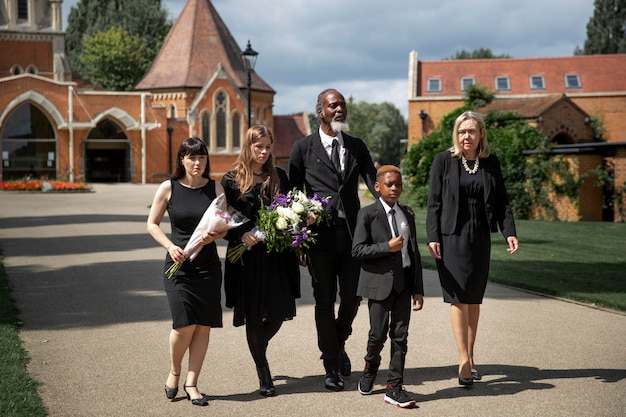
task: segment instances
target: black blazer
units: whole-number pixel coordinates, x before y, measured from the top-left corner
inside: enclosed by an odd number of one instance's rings
[[[401,252],[390,253],[389,240],[393,237],[383,204],[378,200],[373,204],[362,208],[358,213],[352,249],[352,257],[361,260],[361,269],[357,291],[357,295],[375,300],[385,300],[389,295],[393,287],[393,280],[394,274],[404,274],[401,258]],[[421,259],[416,240],[416,231],[414,214],[410,207],[400,204],[399,205],[406,218],[409,226],[410,236],[407,248],[411,262],[410,271],[411,281],[405,283],[412,294],[424,294]]]
[[[342,181],[323,146],[319,131],[297,141],[292,148],[289,161],[289,177],[293,187],[305,191],[307,195],[311,196],[316,193],[321,197],[331,197],[328,209],[334,217],[338,209],[342,209],[345,214],[350,232],[353,237],[357,213],[360,207],[360,200],[358,194],[359,177],[363,178],[370,191],[378,198],[378,193],[373,186],[376,181],[376,169],[373,164],[370,154],[365,144],[361,139],[342,133],[346,152],[344,173]],[[324,235],[332,235],[323,233],[323,226],[319,229],[318,244],[323,244]]]
[[[441,242],[441,235],[454,234],[457,224],[459,208],[460,180],[460,167],[459,160],[451,156],[450,150],[435,155],[431,169],[429,194],[428,199],[426,225],[428,242]],[[484,199],[486,214],[491,232],[497,232],[499,227],[504,237],[516,236],[516,229],[498,158],[492,154],[486,158],[481,158],[479,174],[484,182]]]

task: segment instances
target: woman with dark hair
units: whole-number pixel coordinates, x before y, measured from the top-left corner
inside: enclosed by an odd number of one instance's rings
[[[225,236],[226,232],[204,232],[202,236],[203,247],[192,262],[186,260],[188,256],[183,250],[207,208],[216,197],[224,192],[221,185],[210,178],[208,152],[204,142],[196,138],[188,138],[182,142],[178,150],[176,171],[170,179],[161,183],[154,196],[147,223],[147,231],[167,252],[164,271],[175,263],[183,263],[177,273],[169,279],[164,272],[163,280],[171,312],[173,323],[169,338],[170,356],[170,370],[165,386],[165,392],[168,399],[174,399],[177,395],[182,360],[187,350],[189,362],[184,388],[187,398],[194,405],[203,406],[208,405],[207,398],[197,389],[197,382],[208,346],[210,329],[214,327],[222,327],[221,293],[222,271],[215,241]],[[171,237],[166,236],[160,224],[167,210],[171,224]]]
[[[474,363],[474,349],[481,305],[487,285],[490,264],[491,242],[490,232],[498,232],[498,226],[507,243],[508,253],[515,253],[519,247],[515,225],[498,158],[489,151],[484,121],[478,113],[466,111],[456,119],[453,132],[453,147],[435,156],[431,169],[426,225],[429,251],[436,261],[444,302],[451,304],[450,316],[459,356],[458,376],[460,385],[467,386],[482,378]]]
[[[266,355],[269,342],[281,327],[283,321],[292,319],[296,314],[295,299],[300,297],[300,274],[297,256],[291,251],[280,253],[272,252],[268,253],[265,243],[252,232],[261,204],[269,205],[275,195],[289,192],[289,182],[285,171],[274,166],[272,151],[274,140],[272,133],[266,126],[255,125],[248,130],[239,155],[230,171],[223,176],[222,181],[228,203],[251,221],[228,232],[229,248],[235,247],[243,242],[248,248],[241,259],[233,262],[226,260],[225,267],[225,281],[226,307],[234,307],[233,324],[237,326],[245,325],[248,345],[257,369],[260,387],[260,394],[264,396],[274,396],[275,391]]]

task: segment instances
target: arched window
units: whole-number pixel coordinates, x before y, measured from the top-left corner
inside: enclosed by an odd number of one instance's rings
[[[170,119],[176,119],[176,108],[174,104],[170,104],[168,108],[168,113],[167,111],[168,116],[166,116]]]
[[[8,117],[2,128],[2,151],[3,179],[8,180],[29,177],[56,179],[56,141],[54,129],[47,116],[37,107],[30,103],[23,103],[15,108]]]
[[[208,112],[204,112],[201,119],[202,121],[202,139],[209,148],[210,146],[210,116]]]
[[[16,64],[10,69],[11,75],[19,75],[23,73],[24,72],[22,67],[18,64]]]
[[[232,117],[232,145],[233,149],[239,148],[241,145],[241,117],[239,113],[234,113]]]
[[[226,123],[226,106],[227,108],[226,97],[222,91],[217,94],[215,105],[216,119],[216,145],[218,149],[222,149],[226,148],[226,138],[227,134]]]
[[[26,72],[32,74],[36,75],[38,74],[38,70],[36,66],[31,64],[26,68]]]

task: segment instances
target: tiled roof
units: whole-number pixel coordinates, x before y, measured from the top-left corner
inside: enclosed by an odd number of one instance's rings
[[[290,154],[292,146],[297,140],[310,134],[310,127],[305,117],[309,118],[306,113],[301,113],[303,114],[273,116],[274,131],[273,133],[275,138],[274,151],[274,158],[288,158]]]
[[[241,50],[214,7],[210,0],[188,0],[179,17],[175,22],[158,54],[147,73],[134,89],[139,90],[180,89],[189,88],[202,88],[220,63],[233,79],[239,88],[247,88],[247,75],[240,56]],[[253,71],[252,76],[252,90],[275,92],[272,88]]]
[[[457,60],[419,61],[419,81],[416,95],[428,97],[462,95],[461,86],[461,79],[465,77],[474,78],[476,84],[483,85],[500,95],[515,94],[589,93],[626,91],[626,78],[624,70],[626,66],[626,54],[611,54],[607,55],[590,55],[566,57],[515,59],[481,59]],[[580,88],[565,88],[565,74],[578,74],[580,81]],[[428,78],[441,78],[441,91],[436,93],[426,91]],[[543,76],[545,81],[545,89],[530,89],[530,77],[534,75]],[[510,90],[495,90],[495,77],[508,77],[510,81]]]
[[[507,98],[497,99],[480,109],[485,112],[492,110],[497,110],[503,112],[517,112],[521,117],[535,118],[542,114],[555,104],[561,100],[569,100],[566,96],[558,94],[554,94],[550,95],[546,95],[518,98]]]

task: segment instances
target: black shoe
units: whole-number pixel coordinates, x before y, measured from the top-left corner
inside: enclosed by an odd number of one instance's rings
[[[392,387],[391,385],[387,384],[384,400],[386,403],[394,405],[401,408],[413,408],[417,406],[416,401],[411,398],[404,389],[400,384],[400,386]]]
[[[200,394],[203,396],[201,398],[193,399],[191,399],[190,395],[187,391],[187,387],[195,387],[197,386],[186,386],[186,382],[184,385],[184,390],[187,395],[187,400],[189,401],[190,400],[193,405],[200,406],[207,406],[209,405],[208,401],[205,397],[204,394]]]
[[[326,373],[325,380],[325,385],[326,389],[333,391],[342,391],[344,388],[344,382],[338,371],[334,370]]]
[[[270,371],[268,366],[263,367],[257,367],[257,371],[259,379],[260,388],[259,393],[262,395],[267,397],[275,395],[275,387],[273,383]]]
[[[474,380],[472,377],[466,378],[459,377],[458,379],[459,385],[464,386],[472,386],[474,382]]]
[[[351,374],[351,363],[349,358],[345,350],[342,350],[341,354],[340,355],[340,371],[341,375],[346,376],[350,376]]]
[[[171,400],[175,399],[178,393],[178,386],[174,388],[171,388],[167,386],[167,383],[164,388],[165,388],[166,397]],[[177,375],[173,373],[170,370],[171,375],[178,377],[180,376],[180,373]]]
[[[363,372],[360,379],[358,383],[358,389],[361,394],[366,395],[371,394],[373,390],[375,379],[378,373],[367,368]]]
[[[472,371],[471,375],[473,380],[481,380],[482,376],[481,375],[478,371]]]

